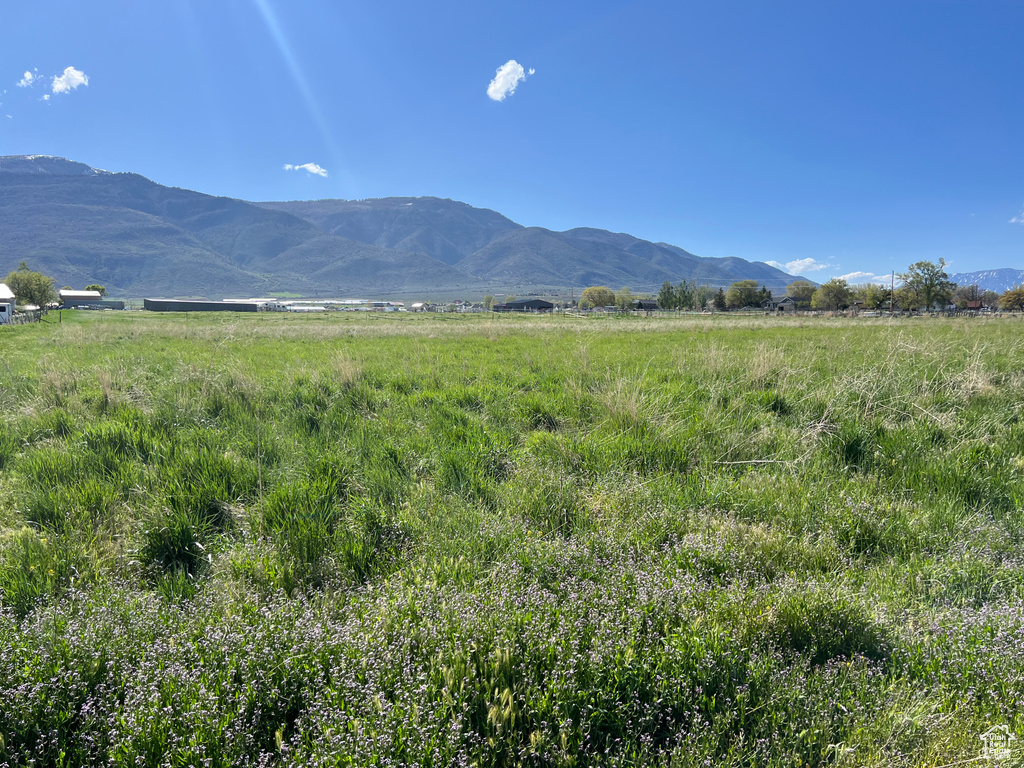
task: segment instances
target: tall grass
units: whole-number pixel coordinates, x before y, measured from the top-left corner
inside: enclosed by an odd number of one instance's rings
[[[76,313],[59,325],[0,329],[10,380],[0,402],[0,765],[886,765],[945,764],[980,756],[979,732],[1002,723],[1024,738],[1021,680],[1024,345],[1013,322],[679,318],[589,322],[578,318],[163,316]]]

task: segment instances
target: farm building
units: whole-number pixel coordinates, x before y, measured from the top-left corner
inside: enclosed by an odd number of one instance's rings
[[[554,308],[554,303],[540,299],[525,299],[523,300],[515,300],[500,304],[492,305],[491,310],[497,312],[551,312]]]
[[[632,303],[632,309],[638,311],[646,311],[644,312],[656,311],[660,309],[657,300],[649,299],[635,299]]]
[[[13,315],[15,304],[15,295],[6,284],[0,283],[0,324],[6,324],[10,322]]]
[[[257,311],[276,311],[280,312],[289,311],[293,311],[292,305],[297,302],[284,302],[276,298],[250,298],[246,299],[224,299],[224,303],[239,304],[257,304]]]
[[[61,308],[67,309],[76,308],[101,309],[111,309],[124,310],[124,301],[118,300],[106,300],[99,291],[62,289],[59,293]]]
[[[207,312],[216,311],[255,312],[259,311],[259,303],[250,301],[222,301],[190,300],[155,298],[144,298],[144,309],[151,311],[164,312]]]
[[[768,299],[762,303],[762,308],[770,312],[781,313],[788,313],[795,312],[797,308],[797,303],[792,297],[786,296],[780,300]]]
[[[77,306],[90,304],[103,301],[103,296],[99,291],[91,290],[79,290],[63,289],[59,291],[60,304],[66,307]]]

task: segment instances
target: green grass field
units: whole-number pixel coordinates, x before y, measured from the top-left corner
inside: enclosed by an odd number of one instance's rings
[[[67,312],[41,324],[0,329],[0,765],[233,766],[516,766],[938,766],[981,757],[980,733],[1002,724],[1024,740],[1024,326],[1014,320],[872,320],[697,317],[679,319],[373,315],[168,315]]]

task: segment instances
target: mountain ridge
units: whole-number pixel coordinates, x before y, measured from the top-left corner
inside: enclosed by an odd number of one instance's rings
[[[43,155],[0,156],[0,227],[6,245],[0,255],[0,274],[5,274],[23,260],[64,284],[102,283],[116,295],[253,295],[279,291],[321,295],[373,291],[403,293],[449,289],[477,293],[505,291],[559,291],[599,284],[656,292],[662,283],[693,279],[718,287],[749,278],[776,290],[798,278],[768,265],[736,258],[701,258],[675,245],[645,241],[628,234],[584,227],[559,232],[519,224],[495,211],[436,197],[392,197],[356,201],[340,200],[253,202],[160,185],[138,174],[102,171],[75,161]]]
[[[1008,268],[1001,268],[990,270],[984,270],[962,273],[951,274],[949,279],[960,285],[976,285],[983,290],[990,290],[1000,293],[1024,284],[1024,270],[1019,270]]]

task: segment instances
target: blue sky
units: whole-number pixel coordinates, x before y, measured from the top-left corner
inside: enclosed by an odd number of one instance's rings
[[[946,258],[951,272],[1024,265],[1024,3],[983,0],[779,1],[516,3],[307,0],[99,0],[77,3],[38,0],[4,5],[0,18],[0,154],[46,154],[66,157],[108,170],[136,172],[162,184],[251,200],[272,200],[434,195],[494,209],[521,223],[557,230],[590,225],[674,244],[700,255],[771,261],[819,281],[848,274],[853,283],[926,259]]]

